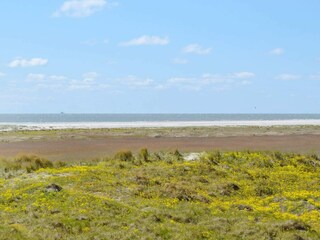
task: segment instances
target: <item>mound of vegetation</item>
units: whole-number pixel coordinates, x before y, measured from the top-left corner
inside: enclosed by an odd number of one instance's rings
[[[273,152],[203,152],[198,160],[190,161],[184,160],[184,155],[177,151],[172,153],[166,152],[150,153],[146,148],[136,155],[128,151],[119,152],[112,158],[101,159],[92,162],[73,164],[54,164],[49,161],[36,157],[20,157],[12,161],[2,161],[0,183],[0,239],[290,239],[320,239],[320,162],[317,156],[311,156]]]

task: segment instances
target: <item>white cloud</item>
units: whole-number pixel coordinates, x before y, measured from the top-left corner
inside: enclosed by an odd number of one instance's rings
[[[205,48],[198,44],[191,44],[187,46],[181,50],[185,53],[189,53],[201,55],[207,55],[211,53],[212,52],[212,48]]]
[[[274,48],[276,49],[272,49],[269,53],[272,55],[278,55],[276,56],[282,55],[286,52],[285,51],[283,48]]]
[[[176,84],[188,84],[192,83],[196,80],[195,78],[181,77],[173,77],[169,79],[168,78],[167,83],[175,85]]]
[[[256,76],[254,73],[244,72],[235,73],[223,75],[217,74],[204,74],[199,77],[174,77],[167,80],[165,84],[163,84],[161,89],[167,88],[174,87],[181,89],[199,91],[203,89],[208,89],[210,88],[215,90],[219,90],[219,91],[228,89],[232,87],[251,84],[250,78],[251,79]]]
[[[93,87],[94,86],[93,83],[87,82],[80,80],[71,80],[68,86],[67,85],[67,89],[72,90],[80,90],[82,89],[87,90],[91,90]]]
[[[64,76],[58,75],[51,75],[51,77],[50,75],[48,79],[54,81],[62,81],[68,79]]]
[[[188,62],[188,60],[187,59],[179,58],[175,58],[171,61],[175,64],[180,64],[181,65],[189,63]]]
[[[238,73],[234,73],[233,76],[236,78],[246,78],[246,79],[255,77],[256,75],[254,73],[250,72],[236,72]]]
[[[67,0],[69,1],[65,1],[59,9],[59,10],[54,13],[53,16],[56,17],[64,16],[73,17],[85,17],[89,16],[102,9],[104,8],[108,1],[104,0]]]
[[[111,87],[107,84],[98,82],[97,79],[99,76],[99,74],[95,72],[87,72],[89,73],[84,73],[81,80],[72,80],[68,82],[67,89],[70,90],[101,90]]]
[[[277,80],[298,80],[302,77],[300,75],[290,74],[284,73],[286,74],[281,74],[277,76],[276,77]]]
[[[126,85],[130,87],[148,87],[153,85],[154,81],[153,79],[149,78],[139,78],[135,76],[131,75],[128,76],[124,78],[122,78],[118,80],[121,84]]]
[[[207,74],[203,74],[201,78],[200,77],[202,83],[207,84],[212,84],[223,83],[225,83],[223,84],[232,82],[234,78],[232,74],[227,75],[213,74],[205,73]]]
[[[27,80],[27,81],[31,82],[35,81],[37,82],[44,81],[46,79],[46,75],[42,74],[38,74],[30,73],[29,75],[28,73]]]
[[[98,91],[107,89],[115,91],[126,88],[135,89],[147,89],[158,90],[173,89],[197,91],[206,90],[223,91],[228,89],[247,85],[252,83],[251,81],[256,75],[251,72],[238,72],[226,74],[209,74],[207,73],[200,76],[176,76],[158,81],[148,77],[141,77],[133,75],[129,75],[121,78],[108,79],[108,82],[104,79],[96,72],[88,72],[83,74],[81,78],[74,79],[58,75],[50,75],[30,73],[25,80],[33,85],[30,89],[38,90],[42,89],[46,89],[62,91],[76,91],[80,90],[93,91]]]
[[[83,82],[88,82],[86,83],[93,82],[94,82],[98,76],[99,75],[95,72],[90,72],[83,74]]]
[[[28,74],[25,79],[25,82],[28,83],[27,87],[28,91],[40,91],[44,89],[46,90],[63,92],[68,91],[76,91],[81,90],[94,91],[98,91],[108,89],[110,89],[112,86],[106,82],[105,80],[101,79],[99,74],[95,72],[88,72],[83,74],[80,78],[70,78],[66,76],[60,75],[51,75],[32,73]],[[14,88],[17,86],[14,81],[10,82],[15,84],[11,86]],[[115,85],[112,87],[117,87]]]
[[[48,59],[40,58],[35,58],[27,59],[17,58],[9,63],[8,66],[12,68],[21,67],[29,67],[42,66],[47,64],[48,63]]]
[[[125,42],[120,43],[121,46],[131,46],[148,45],[165,45],[169,44],[169,39],[166,37],[162,38],[158,36],[149,36],[145,35],[138,38],[133,39]]]
[[[244,80],[239,83],[242,85],[250,85],[252,82],[248,80]]]
[[[189,77],[183,76],[175,76],[162,81],[156,81],[151,78],[141,78],[136,76],[130,75],[119,79],[111,86],[115,88],[120,87],[116,84],[119,83],[125,86],[136,89],[137,88],[144,89],[144,88],[160,90],[171,89],[176,89],[196,91],[200,91],[204,89],[209,89],[219,91],[228,89],[234,87],[247,85],[252,83],[251,80],[255,75],[254,73],[246,72],[242,72],[238,73],[232,73],[223,75],[217,74],[204,74],[201,76],[193,76]]]
[[[88,72],[84,73],[80,79],[72,79],[62,75],[53,75],[37,74],[31,73],[26,76],[26,81],[32,84],[33,88],[31,87],[30,89],[38,90],[41,89],[60,90],[58,91],[71,90],[102,90],[110,87],[109,85],[98,81],[99,74],[95,72]]]
[[[51,75],[39,74],[31,73],[27,75],[26,81],[32,83],[35,89],[52,89],[50,90],[56,89],[60,90],[66,88],[67,82],[68,79],[64,76],[58,75]]]
[[[176,88],[180,89],[187,90],[199,91],[207,84],[203,82],[203,79],[199,79],[195,77],[171,77],[173,78],[169,78],[162,86],[157,88],[159,89]]]
[[[310,75],[310,79],[313,80],[320,80],[320,74],[315,74],[317,75]]]

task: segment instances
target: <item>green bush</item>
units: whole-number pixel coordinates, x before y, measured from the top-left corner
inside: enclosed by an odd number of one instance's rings
[[[150,155],[147,149],[145,148],[144,148],[140,150],[139,155],[139,159],[143,161],[148,162],[150,161],[149,156],[150,158]]]
[[[115,154],[114,158],[117,160],[126,161],[130,161],[131,163],[134,159],[134,157],[131,151],[127,151],[128,150],[124,151],[121,151]]]
[[[213,151],[215,152],[210,152],[204,155],[201,159],[202,160],[210,164],[218,165],[220,160],[221,160],[223,156],[221,152],[219,151]]]
[[[173,154],[176,158],[178,160],[182,160],[183,158],[182,154],[176,149]]]
[[[263,182],[259,182],[256,186],[255,191],[257,196],[270,196],[274,194],[275,194],[275,189],[273,187],[269,186],[265,183]]]
[[[24,155],[17,157],[15,161],[19,164],[20,164],[22,168],[24,168],[29,172],[35,171],[41,168],[51,168],[53,167],[53,163],[50,161],[46,159],[41,158],[37,156],[31,155]]]
[[[67,164],[67,163],[62,161],[58,161],[55,165],[56,167],[61,168],[66,166]]]
[[[17,157],[12,161],[4,161],[4,164],[3,162],[5,172],[21,170],[25,170],[29,172],[35,171],[41,168],[52,168],[54,164],[50,161],[46,159],[37,156],[31,155],[21,155]]]

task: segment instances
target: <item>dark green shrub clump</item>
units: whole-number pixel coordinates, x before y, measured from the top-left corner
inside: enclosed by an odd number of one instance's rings
[[[176,158],[178,160],[183,160],[183,157],[181,153],[176,149],[173,154]]]
[[[270,196],[276,193],[275,192],[275,191],[273,187],[267,185],[266,183],[261,182],[257,184],[255,189],[257,197],[258,196]]]
[[[116,153],[114,157],[117,160],[126,161],[130,161],[130,162],[134,160],[134,157],[131,151],[121,151],[117,153]]]
[[[140,150],[139,155],[139,159],[143,161],[148,162],[150,161],[149,157],[150,157],[148,150],[145,148],[144,148]]]
[[[14,170],[25,170],[29,172],[35,171],[41,168],[52,168],[54,164],[50,161],[46,159],[37,156],[31,155],[21,155],[16,158],[12,161],[7,161],[6,160],[4,169],[6,172]]]
[[[56,167],[61,168],[67,166],[67,163],[62,161],[58,161],[55,165]]]
[[[215,152],[210,152],[206,154],[206,155],[201,158],[201,160],[208,163],[209,164],[211,164],[218,165],[220,161],[223,157],[222,153],[219,151],[213,151]]]

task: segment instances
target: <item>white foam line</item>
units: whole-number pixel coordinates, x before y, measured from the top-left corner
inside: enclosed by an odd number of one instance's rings
[[[151,128],[174,127],[211,127],[218,126],[222,127],[227,126],[286,126],[309,125],[320,125],[320,119],[314,119],[316,120],[309,119],[311,120],[261,120],[239,121],[172,121],[150,122],[88,122],[74,123],[76,122],[68,123],[0,123],[0,131],[25,130],[38,130],[61,129],[87,129],[110,128]]]

